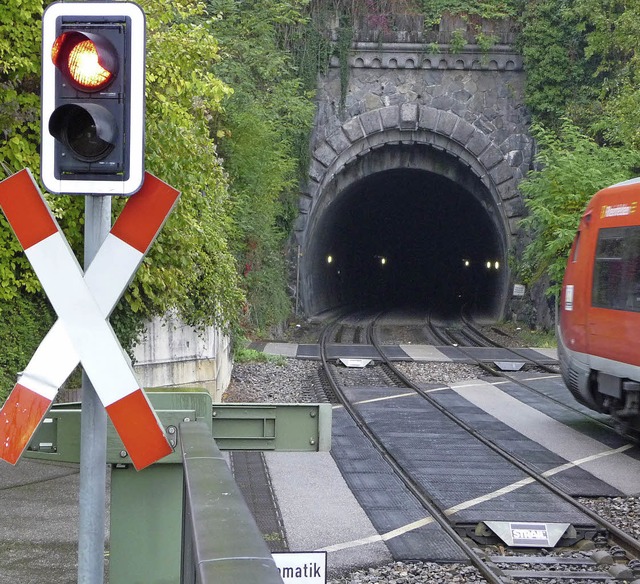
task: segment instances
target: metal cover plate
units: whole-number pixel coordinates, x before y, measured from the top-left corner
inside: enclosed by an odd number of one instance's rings
[[[484,521],[485,525],[510,547],[554,547],[562,536],[571,525],[568,523],[547,523],[525,522],[518,522]]]
[[[494,361],[494,363],[500,370],[505,371],[519,371],[524,367],[525,363],[523,362],[498,361],[497,361]]]
[[[343,364],[344,366],[354,368],[363,368],[370,364],[372,361],[371,359],[357,358],[338,358],[338,362]]]

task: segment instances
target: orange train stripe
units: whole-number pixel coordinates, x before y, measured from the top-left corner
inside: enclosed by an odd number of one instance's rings
[[[53,401],[17,383],[0,412],[0,458],[15,465]]]

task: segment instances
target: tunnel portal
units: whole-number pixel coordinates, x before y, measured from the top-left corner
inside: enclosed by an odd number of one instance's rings
[[[402,146],[389,146],[372,152],[347,169],[326,188],[321,206],[316,210],[308,246],[303,255],[302,270],[308,291],[307,312],[314,314],[339,307],[381,309],[402,307],[429,310],[442,315],[456,315],[463,306],[477,317],[498,319],[503,308],[508,281],[506,237],[499,213],[487,188],[470,170],[453,157],[429,148]]]

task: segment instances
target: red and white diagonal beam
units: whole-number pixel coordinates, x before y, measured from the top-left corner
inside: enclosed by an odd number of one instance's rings
[[[12,463],[17,461],[52,402],[59,388],[81,360],[136,468],[142,468],[168,454],[171,450],[157,416],[136,381],[128,361],[106,319],[126,288],[177,199],[179,192],[147,173],[141,190],[128,200],[121,214],[83,277],[82,271],[28,171],[23,171],[0,183],[0,204],[41,281],[59,318],[39,347],[0,412],[0,458]]]

